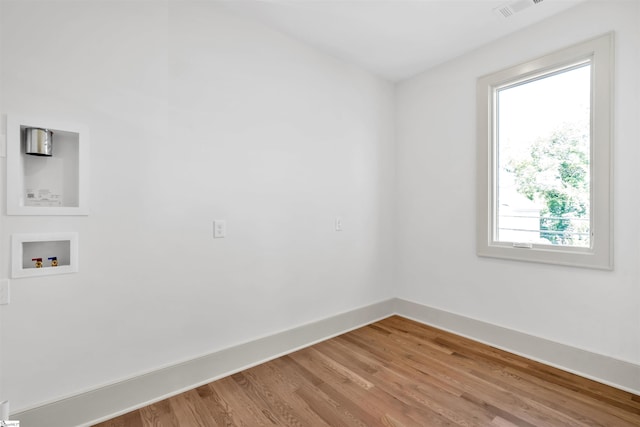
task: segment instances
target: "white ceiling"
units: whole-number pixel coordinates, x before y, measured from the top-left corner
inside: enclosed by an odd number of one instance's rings
[[[401,80],[474,49],[484,44],[554,15],[576,5],[585,0],[545,0],[507,18],[500,16],[494,9],[518,2],[533,2],[533,0],[280,0],[227,0],[218,3],[224,7],[267,25],[344,60],[354,63],[378,75],[394,81]]]

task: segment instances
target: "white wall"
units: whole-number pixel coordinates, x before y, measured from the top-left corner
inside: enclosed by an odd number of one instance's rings
[[[9,237],[11,233],[73,231],[80,232],[80,273],[12,281],[11,305],[1,307],[1,399],[10,399],[13,412],[201,355],[391,297],[392,237],[383,225],[392,219],[394,163],[393,86],[272,31],[224,12],[212,2],[1,1],[1,112],[50,118],[88,124],[91,136],[91,214],[86,217],[8,217],[3,203],[0,277],[7,277],[9,268]],[[227,220],[228,238],[212,240],[213,219]],[[342,216],[345,231],[334,232],[334,217]]]
[[[0,112],[48,117],[88,124],[91,131],[91,214],[86,217],[7,217],[3,183],[0,187],[1,278],[8,275],[10,233],[73,231],[80,232],[80,272],[72,275],[12,280],[12,304],[0,307],[0,400],[10,398],[14,412],[394,296],[640,364],[640,242],[638,189],[639,87],[640,14],[637,2],[590,2],[397,85],[395,110],[393,86],[258,25],[228,14],[211,2],[93,2],[1,0],[0,7]],[[608,272],[484,259],[475,256],[475,81],[479,76],[610,30],[617,31],[615,168],[615,271]],[[212,219],[227,219],[228,238],[212,240]],[[334,217],[342,216],[346,231],[333,232]]]
[[[640,216],[639,188],[640,92],[638,77],[640,66],[640,3],[636,1],[597,1],[586,3],[399,84],[397,90],[397,183],[399,238],[397,259],[399,288],[398,297],[594,352],[635,363],[640,363],[640,257],[638,220]],[[475,85],[478,77],[511,66],[608,31],[616,32],[614,174],[615,270],[611,272],[480,258],[475,255],[475,218],[476,136]]]

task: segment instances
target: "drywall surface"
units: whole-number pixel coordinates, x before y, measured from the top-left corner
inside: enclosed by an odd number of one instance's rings
[[[1,112],[58,119],[88,125],[91,138],[91,191],[89,217],[22,217],[2,215],[1,275],[7,276],[9,265],[9,236],[13,233],[79,231],[79,274],[12,280],[11,305],[0,307],[2,399],[10,399],[12,413],[249,341],[389,298],[393,240],[383,225],[392,219],[394,166],[393,85],[311,49],[280,34],[222,11],[214,2],[1,1]],[[213,240],[214,219],[227,221],[227,237]],[[335,231],[334,218],[342,217],[343,231]]]
[[[636,364],[640,363],[640,244],[638,186],[640,179],[638,140],[640,112],[638,78],[640,67],[640,3],[636,1],[596,1],[586,3],[433,69],[400,84],[397,89],[397,122],[398,266],[398,297],[464,316]],[[475,254],[476,182],[476,81],[479,77],[610,31],[615,31],[616,45],[613,190],[614,210],[614,271],[603,271],[482,258]]]

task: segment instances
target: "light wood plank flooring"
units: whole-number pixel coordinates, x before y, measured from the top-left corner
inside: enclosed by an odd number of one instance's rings
[[[640,426],[640,397],[446,332],[399,317],[394,316],[138,410],[98,425],[99,427],[194,426],[497,426]]]

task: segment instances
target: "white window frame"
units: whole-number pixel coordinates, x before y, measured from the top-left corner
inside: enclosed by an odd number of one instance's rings
[[[612,136],[613,52],[613,33],[604,35],[515,66],[479,78],[477,82],[477,136],[478,140],[477,175],[477,254],[480,256],[611,270],[613,265],[612,194]],[[524,245],[513,242],[497,242],[497,181],[496,94],[498,89],[520,81],[525,81],[584,60],[590,60],[592,77],[591,108],[591,136],[590,141],[591,195],[591,247],[585,248],[534,243]]]

